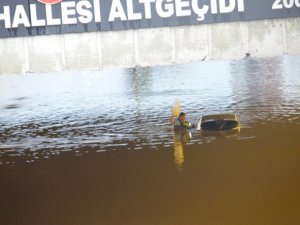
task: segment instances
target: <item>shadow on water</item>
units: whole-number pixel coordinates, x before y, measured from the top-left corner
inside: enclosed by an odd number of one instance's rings
[[[5,109],[15,109],[20,108],[20,105],[16,104],[12,104],[5,106],[4,110]]]
[[[146,68],[85,72],[80,73],[8,75],[0,76],[0,193],[1,223],[7,225],[20,224],[29,225],[118,224],[133,225],[137,224],[178,225],[184,224],[265,225],[297,225],[300,220],[300,165],[299,139],[300,127],[300,58],[289,56],[269,59],[246,59],[235,61],[197,63]],[[201,132],[194,130],[186,132],[174,132],[168,121],[174,99],[178,99],[189,120],[194,123],[202,114],[235,113],[240,117],[242,127],[240,133],[222,132]]]

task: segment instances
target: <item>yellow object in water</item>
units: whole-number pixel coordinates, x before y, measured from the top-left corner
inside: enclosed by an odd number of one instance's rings
[[[173,118],[177,118],[179,116],[180,110],[180,104],[178,100],[177,99],[172,107],[172,114]]]
[[[182,142],[175,142],[174,145],[174,155],[175,165],[180,168],[183,166],[184,162],[184,157],[183,146]]]

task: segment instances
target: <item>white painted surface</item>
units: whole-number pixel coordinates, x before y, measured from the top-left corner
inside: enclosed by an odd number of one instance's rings
[[[143,66],[153,65],[170,64],[172,61],[172,53],[171,30],[172,28],[166,27],[167,28],[148,29],[144,29],[138,30],[138,52],[139,58],[136,64]]]
[[[209,43],[211,40],[209,36],[210,30],[210,25],[203,25],[201,26],[189,26],[177,27],[174,29],[175,49],[175,62],[179,62],[194,61],[201,60],[207,58],[211,58],[209,47]]]
[[[219,24],[191,26],[186,26],[107,32],[72,34],[0,39],[0,74],[12,73],[43,72],[70,70],[93,69],[112,67],[133,67],[137,65],[147,66],[176,63],[185,63],[193,61],[227,59],[236,59],[245,57],[246,53],[250,53],[252,57],[271,57],[286,54],[300,55],[300,18],[267,20],[247,22],[238,22]]]
[[[249,35],[249,44],[250,52],[252,57],[269,57],[281,55],[284,53],[284,41],[282,35],[282,29],[285,29],[285,20],[263,20],[258,23],[252,22],[254,21],[248,23]]]
[[[245,57],[246,53],[249,53],[248,30],[247,23],[237,22],[233,22],[235,23],[217,24],[212,27],[211,36],[212,34],[212,55],[213,59],[236,59]]]
[[[54,35],[52,36],[38,36],[27,38],[28,44],[28,49],[26,49],[28,52],[29,71],[34,72],[39,72],[60,71],[63,69],[63,65],[62,42],[63,36]]]
[[[26,49],[24,49],[24,38],[16,38],[12,39],[0,39],[0,74],[11,73],[22,73],[26,72],[24,67],[26,54],[25,56]]]
[[[287,53],[290,54],[295,55],[299,55],[300,53],[300,18],[291,18],[293,19],[286,20],[286,27],[285,31],[286,35],[286,41]]]
[[[100,64],[101,62],[99,56],[99,46],[101,46],[101,42],[99,41],[97,33],[84,33],[79,35],[77,34],[64,35],[64,44],[63,42],[64,50],[64,59],[65,57],[64,64],[65,62],[64,68],[68,70],[72,70],[90,68],[100,68]]]
[[[135,64],[135,54],[134,35],[134,31],[132,30],[126,30],[128,31],[111,32],[113,31],[100,33],[98,34],[101,35],[102,45],[102,49],[101,47],[103,57],[102,60],[102,66],[105,67],[133,67]]]

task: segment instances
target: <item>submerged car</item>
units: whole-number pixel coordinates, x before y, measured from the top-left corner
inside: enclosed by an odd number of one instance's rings
[[[197,130],[200,130],[204,135],[206,134],[210,135],[208,134],[224,133],[224,135],[228,134],[230,135],[235,134],[239,134],[240,130],[240,123],[237,116],[234,114],[216,114],[214,115],[208,115],[202,116],[199,120],[197,124]]]

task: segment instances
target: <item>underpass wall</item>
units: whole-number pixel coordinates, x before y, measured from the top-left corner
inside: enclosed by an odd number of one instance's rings
[[[31,72],[48,72],[68,70],[80,70],[119,67],[150,66],[208,60],[239,59],[245,57],[248,53],[252,57],[273,57],[285,54],[300,55],[300,18],[289,18],[283,19],[264,20],[247,22],[238,22],[184,26],[118,31],[38,36],[0,39],[0,74],[13,73],[17,74]]]

